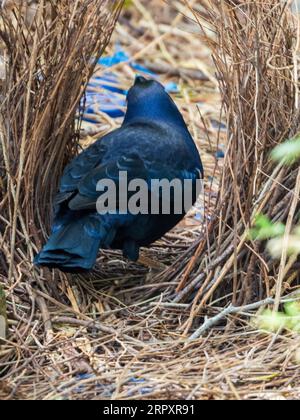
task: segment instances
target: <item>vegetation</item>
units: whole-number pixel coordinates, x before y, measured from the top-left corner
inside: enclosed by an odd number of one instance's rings
[[[0,399],[300,399],[299,363],[299,201],[300,183],[298,134],[300,130],[298,78],[299,23],[286,2],[279,0],[225,1],[205,0],[194,1],[130,0],[120,16],[123,1],[97,0],[20,1],[10,0],[0,10],[0,338]],[[86,87],[93,74],[92,91],[101,94],[103,77],[114,76],[118,92],[127,91],[140,68],[153,72],[164,84],[175,83],[174,99],[180,108],[201,151],[206,173],[205,188],[200,201],[182,224],[152,248],[144,250],[139,264],[128,264],[117,252],[105,251],[100,255],[95,271],[88,275],[68,275],[36,269],[32,266],[33,257],[48,234],[53,199],[62,170],[71,157],[120,123],[100,110],[84,120]],[[107,56],[114,56],[116,51],[128,59],[105,70],[98,62],[105,49]]]
[[[296,217],[296,224],[291,227],[290,232],[287,232],[287,228],[283,223],[272,223],[268,218],[263,215],[259,215],[255,221],[255,226],[251,231],[251,237],[256,240],[269,240],[267,248],[271,255],[276,259],[281,258],[286,247],[288,255],[296,260],[300,252],[300,227],[297,221],[299,222],[299,216]],[[278,312],[270,310],[266,310],[259,318],[258,326],[263,329],[276,332],[281,329],[287,329],[300,333],[300,295],[299,300],[294,302],[285,303],[283,312]],[[286,142],[276,147],[272,153],[273,160],[283,165],[291,166],[300,159],[300,140],[297,136],[295,139]],[[285,238],[286,231],[288,236]]]

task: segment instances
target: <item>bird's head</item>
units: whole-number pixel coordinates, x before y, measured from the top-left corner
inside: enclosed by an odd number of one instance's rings
[[[154,85],[155,85],[160,88],[164,89],[162,85],[160,83],[153,79],[148,79],[140,75],[137,75],[135,79],[135,82],[132,88],[132,89],[138,87],[143,89],[144,88],[150,87]]]
[[[128,92],[127,101],[128,105],[126,114],[124,124],[130,123],[136,120],[147,120],[157,122],[162,121],[166,123],[171,123],[186,128],[183,118],[174,102],[167,92],[162,84],[155,80],[146,78],[141,76],[137,76],[134,84]]]
[[[136,76],[135,82],[129,91],[127,97],[128,107],[133,106],[137,103],[139,104],[146,99],[151,101],[155,98],[158,98],[166,95],[165,89],[162,84],[157,81],[153,79],[147,79],[142,76]]]
[[[175,103],[166,91],[163,85],[155,80],[149,80],[141,76],[137,76],[134,84],[128,93],[127,99],[128,105],[126,114],[123,125],[139,122],[144,124],[147,123],[165,124],[171,126],[171,130],[175,130],[175,132],[180,132],[190,148],[192,154],[195,158],[195,163],[202,171],[202,164],[197,149],[184,120]]]

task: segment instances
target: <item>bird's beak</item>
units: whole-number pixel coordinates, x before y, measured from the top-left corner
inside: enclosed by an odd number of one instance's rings
[[[142,84],[146,83],[147,81],[148,80],[144,77],[139,75],[137,75],[135,79],[135,85]]]

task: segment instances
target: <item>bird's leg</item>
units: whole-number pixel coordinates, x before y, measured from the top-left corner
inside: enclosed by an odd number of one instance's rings
[[[127,240],[124,244],[123,249],[123,256],[131,261],[136,262],[139,260],[139,255],[140,249],[138,245],[135,241],[131,240]]]

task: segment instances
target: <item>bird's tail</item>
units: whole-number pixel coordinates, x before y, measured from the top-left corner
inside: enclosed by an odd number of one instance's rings
[[[105,248],[109,246],[113,241],[115,235],[114,231],[101,222],[99,216],[93,215],[87,215],[76,220],[62,224],[56,223],[52,233],[47,243],[39,254],[35,258],[34,263],[39,266],[45,266],[52,269],[57,268],[65,272],[78,272],[91,270],[95,265],[98,253],[100,247]]]

